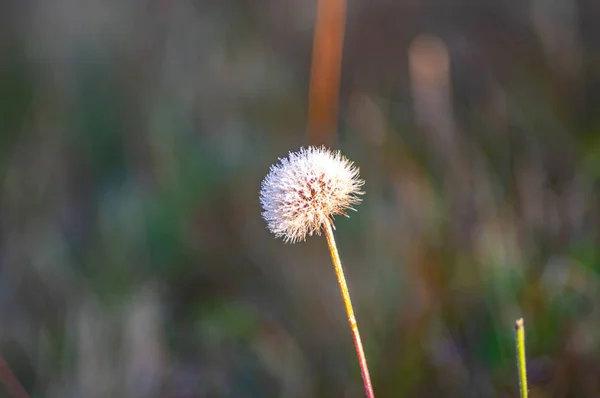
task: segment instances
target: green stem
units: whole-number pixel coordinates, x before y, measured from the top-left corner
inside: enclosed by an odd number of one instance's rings
[[[521,398],[527,398],[528,394],[526,368],[525,345],[525,333],[524,322],[522,318],[516,321],[515,326],[515,334],[517,354],[517,363],[519,379],[520,389],[520,394]]]

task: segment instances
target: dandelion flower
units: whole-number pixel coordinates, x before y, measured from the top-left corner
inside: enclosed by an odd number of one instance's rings
[[[374,398],[373,390],[366,360],[345,277],[333,233],[333,217],[340,214],[345,215],[347,210],[354,210],[352,206],[358,204],[363,193],[360,189],[364,183],[358,176],[359,170],[338,151],[332,151],[323,147],[310,147],[291,154],[271,167],[261,186],[260,199],[263,209],[263,216],[271,232],[289,242],[304,241],[307,236],[324,233],[326,237],[330,253],[346,309],[367,397]]]
[[[271,166],[270,171],[262,183],[260,198],[263,209],[263,217],[266,221],[270,231],[278,237],[283,237],[284,241],[293,243],[306,240],[307,235],[320,234],[325,224],[331,222],[335,215],[347,215],[346,210],[354,210],[352,206],[360,203],[361,187],[365,182],[358,178],[359,169],[338,151],[334,151],[321,147],[309,147],[289,154],[288,158],[280,159],[279,163]]]

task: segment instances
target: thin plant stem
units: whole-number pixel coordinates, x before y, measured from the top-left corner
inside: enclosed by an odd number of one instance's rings
[[[346,12],[346,0],[317,0],[316,20],[314,32],[308,106],[308,142],[314,145],[332,145],[334,140],[337,129],[339,90],[342,62]]]
[[[369,372],[356,320],[341,262],[335,241],[331,223],[327,222],[324,226],[324,230],[333,263],[342,295],[352,333],[360,367],[367,398],[374,398],[373,390]]]
[[[519,379],[520,389],[520,394],[521,398],[527,398],[528,396],[527,378],[526,371],[525,343],[525,333],[524,322],[522,318],[516,321],[515,326],[515,333],[517,356],[517,363]]]

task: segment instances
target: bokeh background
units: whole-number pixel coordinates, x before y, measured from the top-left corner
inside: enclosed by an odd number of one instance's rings
[[[278,397],[362,397],[364,392],[347,321],[324,237],[289,246],[269,234],[261,217],[257,192],[270,164],[307,143],[307,106],[316,0],[25,0],[7,0],[0,7],[0,354],[30,397]],[[336,220],[338,241],[378,397],[517,397],[518,388],[513,339],[514,320],[525,317],[531,397],[600,397],[600,261],[598,228],[600,159],[600,3],[595,0],[409,1],[349,0],[347,9],[338,119],[339,128],[327,137],[361,168],[366,194],[356,214]],[[0,397],[8,397],[8,369],[0,365]]]

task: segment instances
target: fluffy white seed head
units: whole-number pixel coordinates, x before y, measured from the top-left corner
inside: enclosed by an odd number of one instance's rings
[[[297,152],[290,152],[288,157],[271,166],[270,171],[261,184],[260,201],[263,208],[263,217],[267,223],[270,231],[278,237],[283,237],[284,241],[293,243],[304,240],[315,233],[320,235],[324,223],[332,221],[333,216],[340,214],[345,215],[347,210],[355,210],[351,207],[360,202],[361,188],[365,181],[359,179],[359,169],[339,152],[320,147],[310,147],[306,149],[302,148]]]

